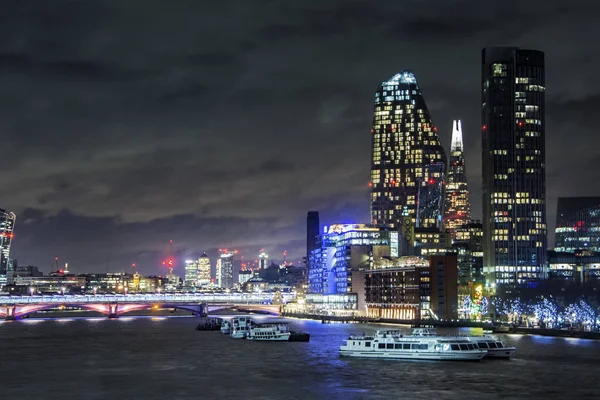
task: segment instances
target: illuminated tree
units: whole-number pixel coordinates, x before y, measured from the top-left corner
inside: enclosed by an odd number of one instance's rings
[[[593,329],[597,327],[600,314],[600,310],[595,306],[591,304],[587,301],[582,298],[579,302],[573,303],[568,306],[563,313],[564,319],[576,325],[586,325]]]
[[[532,311],[535,318],[539,321],[541,326],[545,327],[549,323],[551,327],[559,322],[560,314],[558,305],[555,299],[551,296],[547,297],[541,296],[539,300],[532,305]]]

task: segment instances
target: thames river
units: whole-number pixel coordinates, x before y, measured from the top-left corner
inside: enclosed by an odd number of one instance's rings
[[[322,324],[316,321],[291,320],[293,328],[311,333],[310,343],[253,342],[232,339],[217,332],[200,332],[195,330],[198,319],[190,317],[122,317],[117,320],[98,318],[27,319],[15,322],[0,322],[0,399],[323,399],[437,399],[600,398],[600,389],[597,382],[600,371],[600,341],[513,335],[500,335],[507,344],[517,346],[518,352],[512,361],[486,360],[478,363],[423,362],[353,359],[341,359],[338,354],[338,346],[349,334],[371,332],[382,326],[349,324]]]

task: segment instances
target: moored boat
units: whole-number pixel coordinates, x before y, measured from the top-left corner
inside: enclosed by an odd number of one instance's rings
[[[288,341],[291,335],[287,324],[279,323],[252,323],[249,328],[247,332],[246,339],[249,340],[272,341]]]
[[[221,333],[226,334],[230,334],[231,332],[231,322],[226,320],[223,320],[220,329]]]
[[[242,316],[244,317],[235,317],[231,319],[231,330],[230,335],[232,338],[241,339],[246,338],[247,334],[252,323],[252,319],[249,317]]]

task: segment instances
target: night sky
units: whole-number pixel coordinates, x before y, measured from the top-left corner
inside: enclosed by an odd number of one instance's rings
[[[104,271],[107,258],[110,271],[122,271],[135,261],[143,274],[160,272],[159,260],[166,255],[170,238],[179,261],[206,251],[214,257],[217,248],[236,248],[248,260],[263,247],[277,260],[285,248],[295,262],[304,254],[306,211],[320,210],[322,223],[368,222],[370,139],[374,93],[379,83],[406,68],[414,71],[446,150],[449,146],[452,119],[462,118],[473,216],[481,218],[480,63],[482,46],[507,45],[546,51],[546,138],[548,217],[549,228],[553,230],[557,196],[599,195],[600,55],[598,49],[600,2],[589,0],[484,1],[478,0],[350,1],[346,0],[262,1],[243,0],[227,1],[53,1],[4,2],[0,15],[0,206],[18,213],[11,255],[22,265],[32,264],[47,272],[55,255],[68,262],[73,272]]]

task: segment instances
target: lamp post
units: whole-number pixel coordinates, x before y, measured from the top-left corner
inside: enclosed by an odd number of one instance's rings
[[[31,287],[30,290],[30,295],[33,296],[35,291],[35,288]]]
[[[61,295],[63,295],[64,296],[66,289],[67,288],[63,287],[61,289]]]

